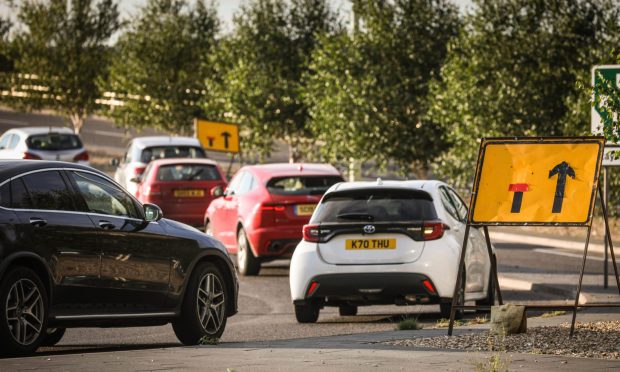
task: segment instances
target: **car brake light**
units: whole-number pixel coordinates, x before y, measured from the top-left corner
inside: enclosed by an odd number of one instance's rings
[[[162,194],[161,191],[160,186],[156,184],[154,185],[145,185],[143,189],[144,193],[143,191],[144,196],[158,196]]]
[[[89,159],[89,155],[87,151],[84,151],[78,154],[74,157],[73,161],[88,161]]]
[[[430,221],[424,223],[422,230],[422,237],[424,241],[434,240],[438,239],[442,237],[444,233],[444,231],[450,228],[441,221]]]
[[[262,210],[260,211],[267,211],[284,212],[286,208],[284,205],[277,205],[263,204],[260,209]]]
[[[143,174],[146,168],[147,167],[135,167],[134,170],[134,175],[138,176]]]
[[[22,159],[40,160],[41,160],[41,157],[38,156],[29,152],[24,152],[22,155]]]
[[[430,280],[427,279],[422,282],[425,288],[432,294],[436,294],[436,290]]]
[[[319,242],[320,234],[320,230],[318,225],[304,225],[303,228],[303,239],[308,242]]]

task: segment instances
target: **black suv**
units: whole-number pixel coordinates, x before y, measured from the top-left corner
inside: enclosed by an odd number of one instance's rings
[[[41,345],[49,346],[59,342],[67,327],[103,327],[161,325],[171,322],[178,339],[185,345],[197,344],[202,337],[220,337],[224,330],[227,318],[237,312],[238,281],[231,261],[223,245],[217,240],[189,226],[162,218],[162,211],[153,204],[141,204],[106,175],[89,167],[60,162],[18,160],[0,162],[0,354],[17,355],[32,353]]]

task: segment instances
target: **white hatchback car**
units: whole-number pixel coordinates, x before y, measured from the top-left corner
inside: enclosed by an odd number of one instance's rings
[[[317,321],[320,309],[326,306],[338,306],[341,315],[357,315],[358,306],[381,304],[440,304],[441,317],[449,317],[453,293],[458,271],[458,262],[464,235],[467,207],[455,191],[444,183],[437,181],[378,181],[376,182],[347,182],[334,185],[326,192],[307,225],[303,229],[303,238],[294,252],[290,267],[290,287],[297,320],[302,323],[312,323]],[[494,303],[494,287],[490,285],[490,263],[484,236],[477,228],[471,228],[465,263],[466,289],[459,292],[459,303],[475,299],[480,306]]]
[[[139,137],[135,138],[129,143],[126,151],[122,159],[113,159],[112,165],[117,166],[114,177],[116,181],[133,195],[135,196],[138,189],[138,179],[144,172],[148,163],[153,160],[168,158],[206,158],[206,155],[198,139],[189,137],[150,136],[152,137]]]
[[[71,129],[63,127],[26,127],[22,128],[15,128],[7,130],[0,138],[0,159],[21,159],[54,160],[79,163],[85,165],[89,165],[89,155],[82,142],[79,136],[74,133]]]

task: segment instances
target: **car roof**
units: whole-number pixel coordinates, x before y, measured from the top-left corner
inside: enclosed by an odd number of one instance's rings
[[[268,179],[274,177],[304,175],[309,176],[320,175],[341,176],[338,170],[333,166],[329,164],[305,163],[272,163],[274,164],[252,165],[243,167],[241,170],[249,170],[262,179]]]
[[[210,159],[200,158],[166,158],[162,159],[157,159],[150,162],[151,167],[157,167],[166,165],[177,164],[205,164],[217,166],[219,164],[215,161]]]
[[[154,146],[178,145],[183,146],[189,146],[202,147],[198,139],[191,137],[162,136],[148,136],[146,137],[137,137],[132,140],[132,143],[136,146],[140,148],[144,148]]]
[[[443,182],[435,180],[409,180],[405,181],[383,180],[379,179],[375,181],[342,182],[334,185],[327,190],[326,194],[350,190],[369,189],[396,188],[420,190],[429,192],[434,189],[446,184]]]
[[[93,168],[75,163],[62,162],[58,161],[32,160],[2,160],[0,163],[0,183],[18,175],[36,170],[62,168],[84,170],[97,173],[102,175],[109,179],[103,172]]]
[[[6,132],[16,133],[27,136],[31,135],[52,133],[75,134],[74,131],[69,128],[65,127],[60,127],[47,126],[43,127],[31,127],[17,128],[13,128]]]

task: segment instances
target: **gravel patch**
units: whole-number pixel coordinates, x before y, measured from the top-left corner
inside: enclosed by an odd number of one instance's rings
[[[441,348],[446,349],[457,349],[471,351],[500,351],[524,353],[557,355],[578,357],[611,359],[616,360],[620,359],[620,321],[577,323],[574,337],[569,337],[570,323],[564,323],[557,327],[546,326],[529,328],[526,334],[509,335],[504,337],[492,336],[488,333],[478,333],[455,336],[442,336],[427,338],[419,338],[389,341],[385,344],[404,346]]]

